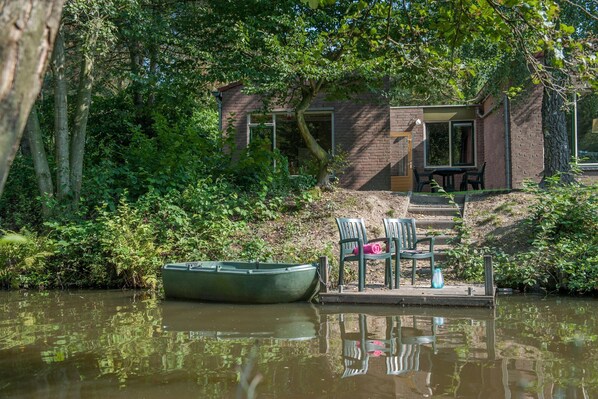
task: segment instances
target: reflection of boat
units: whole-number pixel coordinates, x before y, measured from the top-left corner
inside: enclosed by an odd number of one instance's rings
[[[161,305],[164,329],[168,331],[188,331],[191,336],[221,338],[270,338],[303,340],[316,337],[319,326],[319,317],[316,309],[313,305],[306,303],[255,305],[242,305],[207,303],[199,304],[190,302],[172,301],[163,301]]]
[[[178,298],[220,302],[253,303],[278,303],[310,300],[318,288],[317,268],[316,264],[297,264],[246,262],[192,262],[168,264],[162,268],[162,275],[165,294],[167,298]]]

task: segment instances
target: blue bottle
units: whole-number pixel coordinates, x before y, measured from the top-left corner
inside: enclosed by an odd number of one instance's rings
[[[444,286],[444,281],[442,273],[442,269],[438,268],[435,268],[432,279],[432,288],[443,288]]]

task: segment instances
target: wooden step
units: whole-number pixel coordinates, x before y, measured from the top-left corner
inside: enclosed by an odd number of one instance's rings
[[[414,193],[410,198],[410,204],[419,205],[451,205],[450,201],[447,197],[437,194],[427,194]],[[459,206],[463,206],[465,199],[465,195],[455,195],[454,200]]]
[[[434,205],[410,205],[407,210],[407,212],[417,219],[419,217],[417,215],[424,215],[439,216],[454,217],[460,215],[459,211],[453,206],[449,206],[445,205],[444,206]]]
[[[418,229],[430,229],[441,230],[454,229],[456,222],[451,219],[447,219],[442,218],[442,219],[416,219],[416,225]]]

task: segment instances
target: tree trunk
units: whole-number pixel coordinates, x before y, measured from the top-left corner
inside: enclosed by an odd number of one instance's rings
[[[132,88],[133,96],[133,103],[140,115],[142,110],[144,105],[141,84],[138,82],[141,78],[142,64],[143,60],[139,43],[135,41],[131,40],[129,44],[129,48],[130,64],[131,72],[133,76]]]
[[[41,88],[42,81],[58,28],[64,0],[0,0],[0,73],[0,196],[2,193],[10,166],[16,154],[32,106]]]
[[[93,71],[94,73],[94,60],[88,55],[84,53],[81,66],[77,101],[76,105],[73,130],[70,153],[70,181],[73,198],[73,207],[77,208],[80,197],[83,173],[83,164],[85,148],[86,133],[86,129],[91,101],[92,88],[94,80]]]
[[[317,184],[320,186],[326,186],[329,184],[328,179],[328,171],[329,155],[318,143],[310,132],[305,119],[305,112],[311,104],[317,93],[312,90],[306,89],[302,91],[302,98],[295,110],[295,114],[300,134],[303,140],[307,146],[310,152],[314,155],[317,160],[319,169],[317,177]]]
[[[542,107],[542,127],[544,142],[544,175],[543,180],[558,173],[561,173],[560,183],[570,183],[574,181],[574,177],[571,173],[570,160],[570,153],[567,130],[566,117],[565,113],[563,109],[564,101],[561,94],[546,87],[543,92]]]
[[[50,209],[47,205],[45,199],[53,197],[53,185],[51,172],[48,163],[40,126],[36,108],[34,106],[31,111],[26,126],[26,136],[29,142],[37,181],[40,194],[42,198],[42,213],[45,219],[50,216]]]
[[[67,92],[66,69],[64,47],[64,41],[60,32],[57,36],[54,51],[52,68],[53,66],[55,85],[54,94],[55,120],[54,118],[55,140],[56,166],[56,183],[57,197],[58,201],[62,202],[71,195],[70,178],[70,153],[69,149],[70,141],[68,125]]]

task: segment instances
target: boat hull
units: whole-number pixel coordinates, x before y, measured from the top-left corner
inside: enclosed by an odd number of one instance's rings
[[[295,264],[244,262],[192,262],[167,264],[162,269],[163,286],[166,298],[188,299],[215,302],[248,303],[280,303],[302,301],[308,301],[314,296],[318,288],[318,279],[317,266],[313,264]]]

